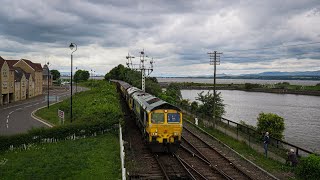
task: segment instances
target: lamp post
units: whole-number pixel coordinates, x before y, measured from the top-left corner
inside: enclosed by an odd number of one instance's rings
[[[70,77],[71,81],[70,83],[71,89],[70,106],[70,121],[72,124],[72,116],[73,118],[72,113],[72,89],[73,91],[72,87],[73,89],[72,81],[72,77],[73,61],[73,54],[77,49],[77,45],[75,43],[71,43],[69,46],[71,50],[73,50],[71,54],[71,73]],[[75,47],[75,50],[72,49]]]
[[[93,70],[91,69],[90,77],[91,85],[91,91],[92,89],[92,80],[93,82],[92,78],[92,74]]]
[[[77,82],[79,77],[77,76],[75,77],[76,89],[76,94],[77,92]],[[77,66],[76,68],[76,73],[77,71]]]
[[[49,108],[49,74],[50,76],[49,69],[49,62],[47,62],[47,74],[48,72],[47,81],[47,108]]]

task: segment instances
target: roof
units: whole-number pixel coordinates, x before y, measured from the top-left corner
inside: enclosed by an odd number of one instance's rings
[[[32,61],[25,59],[20,59],[23,60],[25,62],[36,71],[43,71],[43,69],[40,63],[33,63]]]
[[[5,61],[0,55],[0,68],[1,68]]]
[[[15,64],[20,60],[6,60],[6,61],[8,65],[10,70],[14,70],[15,68],[12,66]]]
[[[129,96],[131,97],[132,94],[136,92],[144,92],[138,88],[131,86],[133,87],[128,88],[127,91]]]
[[[150,94],[144,92],[138,91],[139,92],[134,92],[132,96],[142,107],[144,109],[149,112],[153,110],[160,109],[174,109],[180,111],[180,109]]]
[[[17,67],[14,67],[14,71],[15,75],[14,77],[15,81],[20,82],[22,77],[24,73],[24,72],[21,68]]]
[[[49,74],[51,77],[51,73],[50,70],[46,64],[43,66],[43,76],[48,76],[48,71],[49,69]]]
[[[121,86],[126,90],[131,87],[132,87],[130,84],[123,81],[117,81],[120,85]]]

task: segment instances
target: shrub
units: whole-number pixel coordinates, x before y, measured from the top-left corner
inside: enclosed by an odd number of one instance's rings
[[[255,88],[259,88],[261,86],[259,84],[245,83],[244,89],[245,88],[247,90]]]
[[[297,167],[295,172],[298,177],[302,179],[306,179],[313,180],[319,179],[320,175],[320,157],[316,155],[312,154],[307,157],[301,158],[301,159]]]
[[[283,134],[285,128],[284,119],[281,117],[275,114],[269,113],[260,113],[257,119],[258,120],[257,125],[258,131],[262,133],[266,132],[268,131],[272,137],[276,138],[281,139],[284,137]]]

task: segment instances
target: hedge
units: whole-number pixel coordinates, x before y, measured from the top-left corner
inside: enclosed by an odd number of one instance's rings
[[[7,150],[11,147],[17,147],[30,144],[44,142],[48,139],[52,139],[55,141],[70,139],[77,137],[90,136],[98,134],[103,134],[104,132],[116,129],[118,123],[107,121],[100,121],[98,122],[94,122],[83,124],[72,124],[64,126],[56,126],[52,128],[44,128],[32,129],[28,133],[8,136],[0,136],[0,151]]]

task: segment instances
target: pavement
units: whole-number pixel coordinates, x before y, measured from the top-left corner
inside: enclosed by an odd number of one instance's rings
[[[48,124],[42,122],[32,117],[32,112],[42,107],[47,106],[47,101],[46,97],[47,91],[42,95],[21,101],[11,103],[0,107],[0,135],[11,135],[15,134],[24,133],[33,128],[45,127],[49,127]],[[49,96],[58,96],[60,100],[67,99],[70,95],[70,90],[67,88],[55,87],[49,91]],[[82,91],[85,89],[82,87],[78,87],[78,92]],[[57,101],[53,101],[49,104],[55,103]],[[75,92],[75,90],[72,91]]]

